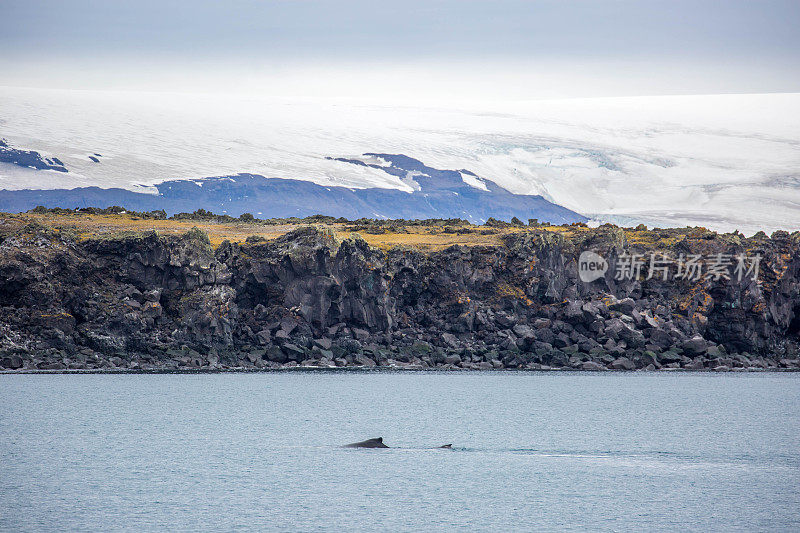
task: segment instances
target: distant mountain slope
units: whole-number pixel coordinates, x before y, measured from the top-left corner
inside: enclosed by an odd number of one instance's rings
[[[7,163],[22,167],[38,170],[54,170],[60,172],[67,172],[67,170],[58,158],[47,158],[35,151],[22,150],[10,146],[5,139],[0,139],[0,163]]]
[[[0,212],[22,212],[37,206],[71,208],[120,206],[139,211],[162,209],[168,213],[191,212],[201,208],[234,216],[249,212],[260,218],[298,216],[319,214],[352,218],[461,218],[477,223],[485,222],[490,217],[507,221],[516,216],[524,221],[531,218],[558,224],[586,221],[586,217],[534,195],[518,195],[468,171],[441,170],[430,167],[408,156],[393,154],[365,154],[365,159],[336,159],[354,164],[370,166],[400,178],[412,188],[412,192],[383,188],[354,189],[334,186],[322,186],[309,181],[271,178],[250,174],[187,180],[172,180],[156,184],[158,194],[141,193],[117,188],[86,187],[73,189],[0,191]]]

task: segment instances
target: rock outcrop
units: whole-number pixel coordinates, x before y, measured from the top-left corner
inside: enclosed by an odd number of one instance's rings
[[[177,238],[152,234],[79,241],[41,227],[0,235],[0,367],[7,370],[112,369],[143,370],[360,366],[405,368],[634,370],[641,369],[797,369],[800,338],[800,237],[783,232],[746,239],[736,235],[719,235],[699,229],[687,235],[664,230],[649,243],[628,242],[622,229],[608,225],[567,240],[557,232],[534,228],[505,236],[505,246],[455,246],[433,253],[403,247],[385,251],[371,247],[357,235],[340,242],[325,228],[303,227],[275,240],[212,247],[206,235],[197,229]],[[636,279],[616,280],[612,269],[588,284],[579,279],[577,264],[579,253],[590,248],[614,264],[622,254],[655,250],[689,254],[758,254],[762,257],[758,281],[730,277],[677,280],[642,274]]]
[[[57,157],[46,157],[38,152],[19,149],[10,146],[5,139],[0,139],[0,163],[7,163],[30,169],[41,170],[52,170],[65,173],[69,171]]]

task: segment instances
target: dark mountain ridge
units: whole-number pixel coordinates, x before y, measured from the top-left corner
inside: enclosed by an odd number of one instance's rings
[[[318,214],[350,218],[389,218],[393,219],[460,218],[481,224],[491,217],[501,220],[536,218],[543,222],[559,224],[587,221],[586,217],[551,202],[539,195],[525,195],[515,194],[486,179],[465,170],[458,171],[436,169],[408,156],[393,154],[364,154],[379,157],[388,162],[388,166],[369,164],[357,159],[336,158],[343,162],[374,167],[417,185],[413,192],[376,187],[359,189],[337,186],[324,186],[305,180],[272,178],[244,173],[229,176],[164,181],[156,185],[157,195],[116,188],[83,187],[70,189],[36,190],[0,190],[0,212],[23,212],[38,206],[67,208],[123,206],[136,211],[163,210],[170,214],[204,209],[233,216],[248,212],[262,218],[295,216],[300,217]],[[462,175],[474,178],[474,186],[465,182]]]

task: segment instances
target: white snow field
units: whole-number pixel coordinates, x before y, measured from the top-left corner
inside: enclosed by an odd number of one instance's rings
[[[758,230],[800,229],[800,94],[767,94],[606,98],[447,105],[396,105],[338,100],[279,99],[254,96],[42,90],[0,87],[0,136],[16,147],[59,157],[69,169],[69,174],[0,165],[0,189],[67,188],[91,185],[146,190],[148,185],[167,179],[189,179],[247,172],[271,177],[305,179],[325,185],[392,187],[411,191],[412,181],[399,179],[377,169],[329,160],[325,156],[356,157],[366,152],[406,154],[439,169],[467,169],[516,193],[540,194],[551,201],[600,220],[628,224],[643,222],[660,227],[694,225],[725,231],[736,229],[750,234]],[[474,187],[483,183],[464,174]],[[98,164],[88,158],[100,153]]]

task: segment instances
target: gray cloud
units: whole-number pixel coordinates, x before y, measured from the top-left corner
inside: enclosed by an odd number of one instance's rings
[[[617,57],[644,55],[694,55],[719,57],[768,55],[798,58],[800,35],[795,26],[800,16],[800,3],[793,1],[710,1],[706,0],[634,1],[531,1],[509,0],[482,2],[457,0],[388,2],[307,0],[262,2],[247,1],[141,0],[134,2],[71,0],[5,0],[0,7],[0,41],[5,49],[32,54],[146,54],[156,51],[186,55],[200,52],[223,55],[239,53],[254,56],[277,54],[313,54],[328,57],[415,56],[419,54],[528,56],[544,54]]]
[[[76,0],[5,0],[0,3],[0,62],[7,84],[54,68],[55,76],[92,76],[91,70],[112,73],[134,68],[147,77],[150,66],[206,71],[210,64],[242,65],[252,70],[277,65],[360,63],[385,65],[400,62],[437,63],[483,61],[517,62],[524,68],[539,68],[543,62],[616,64],[619,71],[607,73],[614,78],[647,77],[648,64],[664,65],[665,72],[676,64],[690,64],[695,71],[708,67],[715,79],[733,78],[728,92],[795,91],[800,87],[800,35],[795,26],[800,17],[800,2],[789,0],[728,0],[724,2],[705,0],[589,0],[407,1],[401,2],[293,0],[274,1],[140,0],[135,2]],[[676,78],[688,78],[688,74],[677,70]],[[698,84],[697,91],[706,90],[708,84]]]

